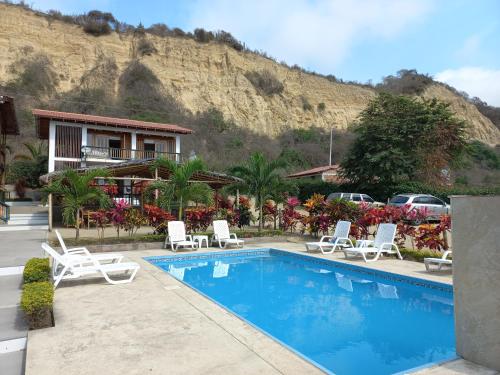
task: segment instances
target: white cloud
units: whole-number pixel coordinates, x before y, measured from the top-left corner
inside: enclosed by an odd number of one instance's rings
[[[235,2],[230,0],[198,0],[191,4],[189,24],[190,28],[201,27],[212,30],[223,29],[231,32],[238,38],[245,41],[251,48],[263,50],[280,60],[284,60],[291,64],[298,64],[304,66],[313,66],[321,72],[330,72],[347,57],[356,42],[363,39],[381,39],[388,40],[396,37],[427,14],[431,8],[431,0],[382,0],[377,2],[370,0],[289,0],[260,0]]]
[[[483,67],[465,67],[457,69],[449,69],[441,72],[435,75],[435,80],[446,83],[454,87],[459,90],[467,92],[471,96],[476,96],[492,105],[500,107],[500,90],[497,88],[500,87],[500,70],[481,68]]]

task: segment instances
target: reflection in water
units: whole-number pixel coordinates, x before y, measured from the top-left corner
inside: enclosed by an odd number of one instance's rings
[[[220,261],[216,261],[213,268],[213,278],[224,278],[228,276],[230,264],[224,263]]]
[[[351,279],[340,273],[336,272],[335,275],[337,282],[338,286],[343,289],[350,292],[353,292],[353,288]]]
[[[208,265],[208,262],[197,262],[195,263],[190,263],[190,266],[186,267],[178,266],[174,266],[174,264],[170,264],[168,267],[168,273],[169,273],[176,278],[180,280],[184,280],[185,274],[185,270],[190,270],[194,268],[204,267]]]
[[[384,283],[377,283],[377,285],[378,291],[381,297],[385,299],[399,299],[396,286],[383,284]]]

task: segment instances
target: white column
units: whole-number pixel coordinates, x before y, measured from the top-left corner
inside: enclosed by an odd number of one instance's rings
[[[49,173],[54,171],[55,169],[55,149],[56,141],[55,143],[56,131],[56,126],[54,122],[50,120],[49,125],[49,154],[48,167],[48,171]]]
[[[131,133],[131,150],[132,148],[131,154],[131,158],[134,159],[135,159],[135,151],[137,148],[137,134],[135,131]]]
[[[180,159],[180,152],[181,154],[180,145],[180,137],[178,134],[176,137],[176,161],[178,162],[182,161]]]
[[[84,150],[84,147],[87,146],[87,126],[85,125],[84,124],[81,128],[81,151],[83,154]],[[81,160],[81,167],[86,167],[86,162],[84,154],[83,156]]]

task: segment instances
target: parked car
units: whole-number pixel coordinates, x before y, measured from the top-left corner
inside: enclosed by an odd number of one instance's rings
[[[411,209],[425,208],[430,213],[427,217],[428,220],[439,220],[441,215],[450,213],[450,207],[447,203],[440,199],[434,196],[426,194],[399,194],[390,199],[387,205],[402,207],[400,206],[410,205]]]
[[[327,202],[336,199],[342,199],[358,204],[364,202],[374,206],[383,206],[384,204],[376,201],[368,195],[367,194],[351,193],[343,193],[337,192],[330,194],[327,198]]]

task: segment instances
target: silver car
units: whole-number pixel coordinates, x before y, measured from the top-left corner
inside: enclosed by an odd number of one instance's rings
[[[376,206],[383,206],[384,204],[376,201],[368,195],[367,194],[351,193],[345,193],[335,192],[337,193],[332,193],[328,196],[326,200],[328,202],[334,199],[343,199],[354,203],[359,204],[363,202],[369,204],[367,205]]]
[[[439,220],[441,215],[450,213],[450,206],[440,199],[431,195],[425,194],[398,194],[389,201],[388,205],[402,207],[400,206],[410,205],[411,209],[416,209],[423,208],[427,209],[429,214],[427,218],[430,220]]]

